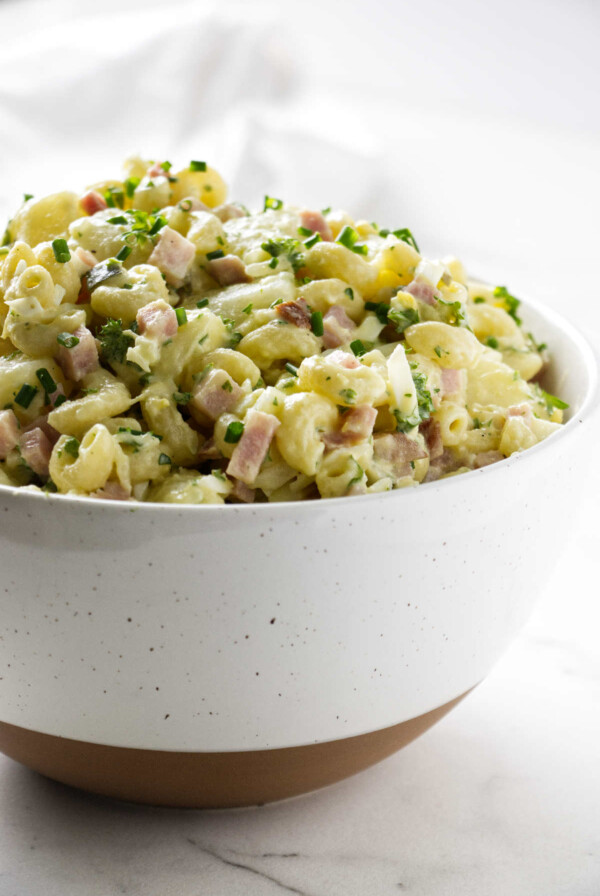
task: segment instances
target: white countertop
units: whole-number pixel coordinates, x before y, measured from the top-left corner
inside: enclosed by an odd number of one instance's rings
[[[600,657],[597,644],[600,618],[598,595],[600,537],[594,529],[596,480],[576,534],[531,622],[485,682],[443,721],[400,753],[358,776],[307,797],[249,810],[207,812],[145,808],[87,795],[43,778],[0,756],[0,896],[268,896],[289,893],[311,896],[500,896],[597,896],[600,892]]]

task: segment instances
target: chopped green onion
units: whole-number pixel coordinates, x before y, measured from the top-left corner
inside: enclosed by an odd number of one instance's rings
[[[200,300],[196,303],[196,307],[200,309],[201,308],[207,307],[210,301],[206,298]]]
[[[325,216],[331,213],[331,206],[321,210],[321,213]]]
[[[305,240],[304,239],[304,244],[307,248],[311,248],[317,243],[322,240],[321,235],[315,232],[312,236]]]
[[[224,390],[230,393],[234,390],[233,389],[231,381],[229,379],[224,381],[221,387]]]
[[[120,250],[115,257],[119,261],[125,261],[132,252],[132,247],[125,245]]]
[[[103,195],[108,207],[113,208],[117,207],[121,209],[124,207],[124,193],[122,189],[116,186],[114,187],[109,187],[105,190]]]
[[[359,339],[350,342],[350,347],[355,356],[360,356],[366,353],[367,350],[363,342]]]
[[[119,216],[114,216],[108,219],[107,219],[106,223],[117,225],[126,225],[128,222],[127,218],[123,215],[117,215]]]
[[[402,241],[410,245],[418,252],[420,252],[418,245],[411,232],[409,228],[401,228],[403,229],[394,230],[392,234]]]
[[[192,393],[188,392],[182,392],[178,391],[173,394],[173,399],[179,404],[186,404],[190,401],[192,397]]]
[[[319,337],[323,335],[324,331],[323,319],[323,315],[321,311],[316,311],[311,313],[311,327],[314,334]]]
[[[272,269],[276,268],[278,264],[278,259],[277,257],[273,257],[269,263],[268,266]]]
[[[71,254],[67,243],[65,239],[56,238],[52,242],[52,247],[56,261],[63,264],[69,261],[71,257]]]
[[[158,464],[161,465],[169,465],[173,464],[171,459],[168,455],[164,453],[160,453],[158,460]]]
[[[520,305],[520,300],[510,294],[505,286],[499,286],[494,289],[494,298],[500,298],[504,301],[507,313],[514,319],[516,323],[520,326],[522,322],[516,312]]]
[[[79,455],[79,450],[80,444],[78,440],[74,437],[69,437],[66,441],[63,446],[63,450],[69,454],[76,459]]]
[[[487,346],[493,349],[498,349],[498,345],[499,345],[497,338],[491,336],[487,338],[486,343]]]
[[[345,225],[335,241],[339,243],[357,254],[366,255],[368,252],[368,247],[364,244],[357,244],[357,240],[359,239],[359,235],[356,230],[349,225]]]
[[[190,163],[189,170],[195,172],[206,172],[207,168],[207,162],[203,161],[192,160]]]
[[[387,325],[388,319],[388,314],[390,310],[390,306],[384,302],[375,302],[367,301],[365,304],[365,309],[369,311],[374,311],[380,322]]]
[[[356,400],[357,394],[355,390],[349,388],[340,390],[339,394],[344,400],[348,404],[354,404]]]
[[[162,215],[158,215],[156,219],[148,231],[148,236],[154,236],[162,228],[167,225],[167,221]]]
[[[54,401],[54,405],[53,405],[55,409],[57,408],[68,399],[67,398],[64,394],[59,394]]]
[[[182,307],[174,309],[176,316],[179,328],[187,323],[187,316],[186,309]]]
[[[310,237],[313,233],[314,231],[309,228],[304,227],[299,225],[298,230],[299,235],[306,237]]]
[[[228,426],[224,436],[224,440],[226,443],[233,444],[237,443],[240,439],[244,430],[244,424],[239,421],[233,421]]]
[[[288,361],[285,365],[285,369],[291,374],[294,376],[298,376],[298,368],[289,362]]]
[[[351,287],[347,287],[344,291],[345,295],[347,295],[352,302],[354,299],[354,292],[352,288]]]
[[[563,410],[568,408],[569,404],[563,401],[557,397],[549,393],[542,389],[541,391],[549,411],[555,408]]]
[[[130,177],[125,180],[124,184],[126,196],[131,199],[140,183],[140,178],[136,177]]]
[[[225,257],[222,249],[217,249],[205,254],[208,260],[213,260]]]
[[[27,384],[23,384],[13,401],[25,409],[28,408],[38,391],[37,387]]]
[[[249,315],[252,311],[253,305],[254,304],[250,303],[243,309],[242,308],[242,313]]]
[[[27,202],[29,200],[33,198],[33,194],[24,193],[23,202]]]
[[[480,296],[473,298],[473,302],[476,304],[485,303],[485,298],[481,296]]]
[[[79,338],[73,335],[68,333],[62,332],[57,335],[57,342],[66,348],[70,349],[76,346],[79,342]]]
[[[36,371],[36,376],[45,391],[46,395],[50,395],[56,391],[57,386],[52,377],[46,368],[41,368]]]
[[[268,209],[272,209],[277,210],[281,209],[283,205],[283,200],[279,199],[265,195],[264,202],[264,212]]]

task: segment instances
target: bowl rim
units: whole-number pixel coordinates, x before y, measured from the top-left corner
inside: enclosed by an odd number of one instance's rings
[[[0,501],[13,496],[25,501],[46,501],[92,508],[102,513],[109,508],[115,513],[149,513],[153,511],[178,515],[201,514],[245,513],[250,515],[284,513],[293,509],[294,513],[314,512],[315,509],[357,507],[365,502],[400,500],[399,496],[421,494],[424,487],[428,494],[460,487],[467,476],[471,482],[475,475],[487,477],[502,475],[517,463],[532,463],[541,452],[551,450],[560,440],[570,436],[578,424],[590,419],[600,409],[600,349],[593,345],[572,322],[542,302],[526,298],[521,300],[524,311],[531,310],[569,338],[576,347],[584,363],[588,378],[588,386],[577,411],[555,432],[542,441],[521,452],[517,452],[495,463],[457,475],[409,487],[373,494],[294,501],[268,502],[253,504],[187,504],[140,501],[117,501],[109,499],[30,490],[27,486],[0,485]]]

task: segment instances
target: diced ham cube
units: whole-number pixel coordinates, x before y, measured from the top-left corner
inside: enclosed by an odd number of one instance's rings
[[[243,391],[223,369],[213,369],[208,372],[197,386],[188,405],[191,415],[201,424],[215,420],[222,414],[232,410],[244,395]]]
[[[85,326],[80,326],[71,334],[78,339],[78,343],[71,348],[59,345],[55,353],[55,358],[68,379],[78,382],[86,375],[97,369],[99,365],[97,342],[91,332]]]
[[[323,337],[323,343],[326,348],[336,348],[344,343],[348,342],[350,335],[354,328],[354,323],[348,316],[341,306],[334,305],[328,310],[323,319],[324,330]]]
[[[90,494],[90,497],[102,499],[125,501],[130,499],[130,493],[119,483],[115,481],[109,480],[103,487]]]
[[[171,338],[177,333],[178,325],[176,314],[172,307],[162,299],[158,299],[142,307],[137,313],[136,320],[140,334],[164,342]]]
[[[211,437],[205,441],[199,449],[196,459],[196,463],[201,463],[207,460],[221,459],[222,455],[213,438]]]
[[[41,429],[48,439],[51,445],[54,446],[60,437],[60,433],[49,424],[47,415],[44,415],[37,418],[25,427],[24,427],[22,432],[25,433],[29,432],[37,428]]]
[[[177,288],[181,286],[195,257],[196,250],[195,245],[169,226],[165,226],[161,229],[159,238],[148,260],[150,264],[155,265],[164,275],[168,283]]]
[[[267,453],[274,434],[281,422],[274,416],[257,410],[253,408],[248,413],[246,417],[244,431],[234,450],[226,471],[228,475],[239,480],[248,485],[252,485],[258,474]]]
[[[237,255],[226,255],[221,258],[213,259],[208,262],[207,267],[208,272],[217,282],[221,286],[227,286],[239,283],[247,283],[252,281],[246,272],[245,265]]]
[[[452,368],[441,368],[441,393],[442,397],[447,398],[454,396],[459,395],[463,389],[466,381],[466,371]]]
[[[284,302],[276,306],[276,312],[279,317],[288,322],[298,327],[307,329],[311,329],[311,316],[307,304],[303,299],[298,299],[300,300]]]
[[[435,288],[430,284],[422,280],[414,280],[402,289],[414,296],[416,298],[430,305],[435,305]]]
[[[377,410],[368,405],[361,405],[349,409],[343,416],[341,430],[323,434],[322,439],[327,448],[331,448],[356,445],[370,437],[377,415]]]
[[[91,216],[98,212],[107,208],[107,202],[101,194],[94,190],[90,190],[81,198],[80,203],[84,211]]]
[[[0,460],[4,460],[10,452],[18,444],[20,432],[19,423],[18,419],[11,409],[0,410]]]
[[[375,458],[391,465],[394,475],[398,477],[411,474],[410,462],[427,457],[427,453],[417,441],[400,432],[375,435],[373,440],[374,454]]]
[[[441,428],[438,422],[430,418],[420,424],[419,429],[420,433],[424,436],[430,459],[434,459],[442,456],[444,449],[441,434]]]
[[[207,209],[215,215],[224,223],[230,220],[242,217],[247,217],[249,213],[236,204],[231,203],[219,206],[213,209]]]
[[[256,490],[250,487],[240,480],[235,479],[232,490],[230,493],[229,497],[237,500],[243,503],[253,503],[256,495]]]
[[[304,210],[300,212],[300,218],[302,227],[318,233],[324,241],[333,241],[333,235],[329,225],[321,212],[312,210]]]
[[[463,465],[461,459],[449,448],[444,448],[442,455],[434,459],[429,468],[423,482],[427,482],[436,481],[444,475],[455,471]]]
[[[49,474],[49,463],[52,450],[52,444],[41,427],[35,427],[24,432],[21,436],[19,443],[19,447],[22,458],[25,462],[35,474],[42,478],[46,478]]]
[[[478,453],[475,456],[473,464],[474,468],[478,469],[500,461],[504,459],[504,455],[498,450],[490,450]]]
[[[356,369],[361,366],[359,361],[353,354],[339,350],[336,350],[327,356],[328,360],[339,366],[349,369]]]

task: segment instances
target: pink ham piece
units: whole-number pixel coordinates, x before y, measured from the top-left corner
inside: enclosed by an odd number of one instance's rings
[[[240,480],[234,480],[233,488],[229,495],[229,498],[233,498],[242,503],[253,503],[256,495],[256,490],[250,487]]]
[[[248,213],[238,205],[232,203],[230,204],[225,204],[213,209],[206,209],[209,211],[220,219],[224,223],[230,220],[242,217],[247,217]]]
[[[221,286],[227,286],[240,283],[250,283],[251,279],[246,272],[245,265],[237,255],[226,255],[222,257],[210,260],[207,264],[207,269],[209,273],[217,282]]]
[[[130,499],[130,493],[118,482],[108,480],[103,488],[96,491],[90,494],[90,497],[101,499],[125,501]]]
[[[99,364],[97,343],[91,332],[85,326],[80,326],[71,334],[78,339],[78,343],[71,348],[59,345],[55,353],[55,358],[68,379],[78,382],[86,375],[97,369]]]
[[[288,322],[298,327],[307,329],[311,329],[311,318],[306,301],[302,298],[296,301],[290,301],[282,303],[276,306],[276,312],[279,317]]]
[[[519,416],[523,417],[527,420],[532,420],[533,414],[531,406],[525,403],[521,404],[512,406],[507,409],[507,416],[510,417]]]
[[[451,448],[444,448],[442,455],[433,460],[423,481],[426,482],[436,481],[444,475],[455,471],[463,465],[461,460],[454,453]]]
[[[373,440],[374,452],[375,457],[386,462],[391,463],[394,467],[401,466],[415,460],[427,457],[427,453],[417,441],[400,432],[375,435]]]
[[[441,434],[441,429],[438,422],[430,418],[420,424],[419,429],[420,433],[424,436],[430,459],[434,459],[442,456],[444,449]]]
[[[444,397],[456,394],[460,392],[464,382],[464,371],[451,368],[441,368],[441,389]]]
[[[51,426],[48,422],[47,414],[37,418],[29,424],[23,429],[23,433],[27,433],[37,428],[41,429],[46,436],[51,445],[54,446],[60,437],[60,433]]]
[[[107,202],[101,194],[94,190],[90,190],[81,198],[80,203],[84,211],[91,216],[98,212],[107,208]]]
[[[231,411],[245,394],[241,389],[223,369],[213,369],[208,372],[197,386],[188,405],[191,414],[198,423],[204,424],[208,421],[215,421],[221,414]]]
[[[11,409],[0,410],[0,460],[4,460],[10,452],[18,445],[20,431],[18,418]]]
[[[430,305],[435,305],[435,288],[426,282],[419,280],[414,280],[402,289],[410,294],[414,297]]]
[[[504,459],[504,455],[498,450],[490,450],[478,453],[475,456],[473,464],[474,468],[478,469],[500,461]]]
[[[137,313],[136,320],[140,334],[164,342],[171,338],[177,333],[178,325],[176,314],[172,307],[161,298],[142,307]]]
[[[377,415],[377,410],[366,404],[349,409],[343,416],[341,430],[323,434],[322,440],[328,449],[339,447],[356,445],[370,437]]]
[[[323,343],[326,348],[335,348],[349,341],[350,335],[354,328],[354,323],[348,316],[341,306],[334,305],[328,310],[323,319]]]
[[[357,358],[352,354],[339,350],[337,350],[328,355],[328,360],[339,366],[349,369],[356,369],[361,366]]]
[[[321,212],[312,210],[304,210],[300,212],[300,219],[302,227],[318,233],[324,241],[333,241],[333,235],[329,225]]]
[[[147,262],[156,266],[164,275],[168,283],[177,288],[181,286],[195,257],[196,250],[195,245],[170,227],[166,226],[161,229],[159,239]]]
[[[95,256],[89,251],[81,247],[77,247],[74,253],[83,264],[89,269],[93,268],[98,262]]]
[[[253,408],[247,413],[243,435],[234,450],[226,471],[229,476],[240,480],[247,485],[252,485],[258,474],[267,453],[274,434],[281,422],[274,416],[257,410]]]
[[[24,432],[21,436],[19,443],[19,447],[22,458],[25,462],[35,474],[42,478],[46,478],[49,474],[49,463],[52,450],[52,444],[41,427],[35,427]]]

